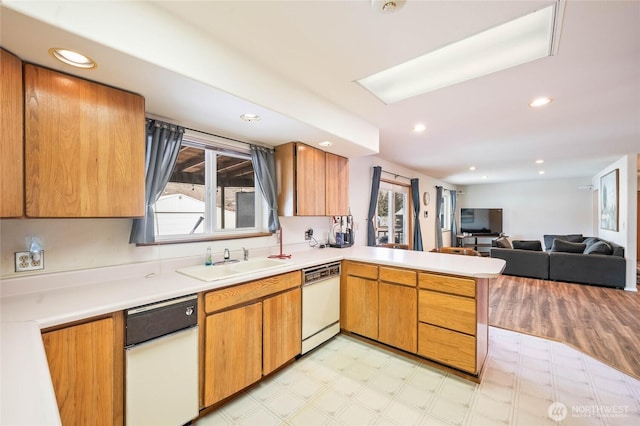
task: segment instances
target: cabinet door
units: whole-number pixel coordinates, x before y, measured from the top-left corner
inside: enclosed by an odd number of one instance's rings
[[[22,63],[19,58],[0,48],[0,109],[2,120],[0,127],[0,217],[19,217],[23,215],[24,198],[23,193],[23,112],[22,79]]]
[[[301,352],[301,289],[298,288],[264,300],[263,305],[263,374],[267,375],[293,358]]]
[[[144,99],[140,96],[32,65],[26,64],[24,68],[25,106],[25,153],[26,215],[32,217],[132,217],[144,215],[144,174],[145,144]]]
[[[368,337],[377,340],[378,336],[378,281],[370,279],[352,276],[347,276],[344,293],[345,321],[344,328],[348,331]]]
[[[380,282],[379,287],[379,336],[378,340],[391,346],[413,353],[417,353],[417,291],[415,287]]]
[[[83,324],[43,333],[43,340],[60,414],[63,425],[107,425],[122,424],[123,368],[123,358],[122,321],[120,316],[115,319],[110,317]]]
[[[304,216],[325,216],[325,152],[302,144],[297,144],[296,149],[296,181],[297,185],[296,192],[297,197],[296,214]]]
[[[326,210],[325,212],[326,216],[345,215],[349,213],[349,159],[330,153],[325,153],[325,171],[326,169],[325,182]]]
[[[259,380],[262,375],[262,303],[258,302],[247,306],[207,316],[205,322],[205,354],[204,377],[204,406],[209,406],[228,397]]]

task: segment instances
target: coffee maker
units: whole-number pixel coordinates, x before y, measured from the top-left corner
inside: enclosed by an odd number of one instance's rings
[[[332,224],[329,233],[329,245],[332,247],[341,248],[353,246],[354,240],[353,218],[350,214],[345,216],[332,216]]]

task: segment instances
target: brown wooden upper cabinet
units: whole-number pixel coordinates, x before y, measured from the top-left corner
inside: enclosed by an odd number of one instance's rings
[[[4,49],[0,49],[0,130],[0,217],[5,218],[23,216],[24,209],[23,160],[23,104],[22,61],[17,57]]]
[[[348,159],[343,157],[320,150],[298,142],[292,142],[283,145],[277,146],[275,156],[278,191],[278,213],[283,216],[321,216],[344,215],[349,214],[348,195],[349,178]]]
[[[30,64],[24,64],[24,74],[26,215],[30,217],[135,217],[144,215],[145,122],[144,97]]]

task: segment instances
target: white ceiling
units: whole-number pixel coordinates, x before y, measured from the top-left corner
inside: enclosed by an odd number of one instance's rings
[[[85,9],[77,2],[6,2],[1,10],[1,45],[26,60],[144,94],[149,113],[177,121],[189,127],[247,141],[276,145],[295,139],[314,144],[327,138],[335,142],[329,150],[349,156],[366,155],[378,152],[381,158],[454,184],[463,184],[592,176],[623,155],[640,152],[640,1],[566,1],[557,55],[386,106],[353,81],[550,4],[546,1],[429,1],[407,0],[403,8],[390,15],[373,10],[368,1],[171,1],[110,3],[114,9]],[[99,61],[98,70],[77,72],[55,63],[46,52],[53,45],[81,49]],[[535,110],[528,106],[529,100],[542,94],[555,98],[551,105]],[[237,117],[244,112],[256,112],[264,118],[258,123],[244,123]],[[428,126],[425,132],[417,135],[411,130],[418,121]],[[152,32],[157,45],[144,44]],[[538,159],[546,160],[542,167],[533,163]]]

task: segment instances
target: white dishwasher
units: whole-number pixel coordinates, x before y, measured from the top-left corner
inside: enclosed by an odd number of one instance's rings
[[[339,333],[340,329],[340,262],[336,262],[303,269],[302,300],[302,354],[308,352]]]
[[[132,426],[179,426],[188,423],[198,416],[198,350],[197,295],[191,295],[130,309],[126,312],[125,375],[125,424]]]

